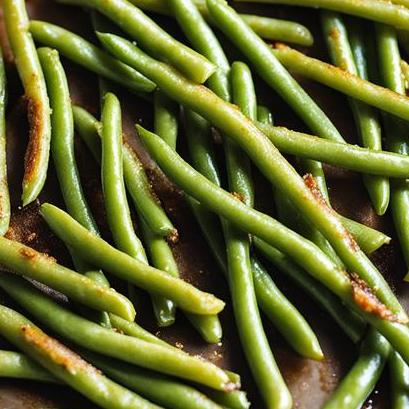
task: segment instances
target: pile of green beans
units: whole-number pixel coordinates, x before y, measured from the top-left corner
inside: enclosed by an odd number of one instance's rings
[[[13,215],[14,197],[8,191],[8,153],[7,104],[9,67],[0,53],[0,266],[0,291],[0,334],[16,351],[0,350],[0,377],[22,379],[69,386],[100,407],[116,409],[146,408],[193,409],[248,409],[251,404],[241,386],[241,376],[167,342],[142,327],[134,318],[145,314],[137,288],[146,291],[151,300],[156,328],[172,326],[181,312],[203,341],[219,349],[224,341],[224,307],[230,302],[240,346],[262,402],[268,409],[290,409],[297,405],[291,394],[291,382],[276,361],[262,318],[267,318],[297,354],[307,359],[322,360],[325,355],[311,325],[274,282],[281,273],[325,311],[357,348],[357,359],[322,408],[358,409],[368,399],[385,369],[389,368],[391,409],[402,409],[409,405],[409,318],[401,301],[369,256],[392,239],[387,235],[343,216],[333,209],[325,173],[328,165],[360,173],[376,217],[391,214],[404,260],[409,266],[409,131],[408,64],[402,59],[399,47],[409,51],[409,0],[297,0],[54,0],[63,5],[83,7],[91,22],[91,33],[79,35],[51,22],[30,19],[31,9],[23,0],[4,0],[1,6],[8,41],[27,107],[28,137],[22,185],[22,204],[40,215],[46,228],[66,245],[73,267],[64,266],[52,257],[15,240]],[[215,268],[225,277],[229,294],[226,301],[193,285],[185,276],[178,246],[185,246],[184,228],[179,231],[170,218],[175,207],[163,202],[143,158],[147,152],[195,218],[214,258]],[[313,8],[310,14],[318,16],[330,63],[315,58],[316,52],[290,48],[289,42],[306,48],[315,42],[310,30],[303,24],[266,15],[242,14],[241,2],[265,4],[248,10],[268,10],[267,4]],[[336,119],[298,78],[304,77],[344,94],[362,146],[348,143],[336,126]],[[102,220],[93,216],[76,159],[76,133],[86,147],[89,156],[100,171]],[[72,91],[70,64],[74,63],[94,74],[99,84],[99,108],[94,111]],[[265,84],[303,122],[301,132],[278,125],[282,119],[257,90]],[[126,108],[135,102],[148,105],[153,113],[146,120],[135,116],[137,142],[127,128]],[[56,204],[41,194],[47,178],[50,152],[62,199]],[[272,214],[258,210],[258,180],[266,179]],[[272,16],[289,15],[277,7]],[[63,299],[56,301],[54,291],[62,293]],[[116,291],[127,288],[129,298]]]

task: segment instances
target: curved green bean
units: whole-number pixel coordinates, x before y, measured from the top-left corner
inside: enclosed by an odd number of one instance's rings
[[[174,149],[176,149],[176,145],[178,132],[178,118],[179,106],[175,103],[159,90],[155,92],[154,103],[154,125],[155,133],[163,139]]]
[[[0,377],[33,380],[43,382],[58,382],[54,377],[40,366],[24,355],[20,353],[9,351],[0,350]]]
[[[85,229],[65,212],[50,204],[45,203],[41,207],[40,212],[53,231],[69,246],[75,250],[79,256],[84,257],[95,265],[99,265],[104,269],[124,280],[132,283],[152,293],[161,295],[172,300],[182,309],[189,312],[206,315],[216,314],[224,308],[224,303],[212,295],[201,291],[180,279],[172,277],[167,273],[144,264],[116,249],[100,238],[94,235]]]
[[[281,152],[294,155],[301,157],[317,160],[344,168],[375,175],[383,175],[395,178],[407,178],[409,174],[409,158],[405,155],[401,153],[394,153],[374,150],[370,148],[364,148],[354,145],[332,141],[289,130],[283,127],[273,127],[269,125],[257,124],[258,128],[266,135]]]
[[[17,274],[29,277],[45,284],[56,290],[65,294],[74,301],[97,310],[112,312],[126,319],[131,320],[135,319],[135,311],[133,306],[129,300],[114,290],[103,286],[86,277],[58,264],[53,258],[45,254],[38,252],[31,248],[17,242],[0,237],[0,261],[1,265]]]
[[[298,74],[321,83],[342,93],[379,109],[397,116],[405,120],[409,120],[409,98],[392,91],[388,89],[374,84],[339,68],[303,54],[284,45],[281,45],[272,51],[282,64],[294,73]]]
[[[260,37],[271,40],[279,40],[293,43],[305,46],[311,46],[314,40],[312,35],[308,28],[296,22],[259,16],[258,15],[240,14],[240,16]],[[165,0],[130,0],[131,3],[144,10],[166,15],[173,16]],[[205,0],[194,0],[195,5],[203,17],[210,25],[212,22],[207,9]]]
[[[74,147],[74,132],[71,102],[67,80],[57,51],[47,48],[39,48],[38,54],[45,78],[50,99],[52,112],[51,119],[52,128],[51,143],[51,151],[60,187],[67,210],[82,225],[95,234],[99,234],[98,228],[85,199],[75,158]],[[94,268],[72,254],[74,265],[77,271],[82,272],[88,277],[109,288],[109,283],[102,271],[92,271]],[[106,313],[101,313],[99,319],[103,325],[109,325],[109,320]]]
[[[366,58],[362,36],[354,30],[354,50],[360,53],[358,60],[361,70],[358,74],[358,66],[355,60],[356,58],[352,50],[352,42],[349,41],[347,28],[341,15],[334,12],[326,11],[321,12],[321,23],[324,35],[332,62],[338,67],[355,75],[359,75],[362,79],[367,79],[367,72],[362,77],[362,70],[367,71],[366,66]],[[372,150],[382,150],[381,137],[381,126],[378,118],[378,114],[374,108],[354,99],[349,99],[349,103],[361,138],[362,144]],[[387,177],[375,177],[371,175],[363,175],[363,180],[370,197],[375,210],[378,215],[382,215],[386,212],[389,202],[389,183]]]
[[[0,306],[0,332],[8,341],[15,345],[30,357],[57,377],[103,408],[110,409],[128,409],[135,408],[154,409],[159,407],[149,402],[132,392],[108,379],[99,371],[74,352],[55,339],[49,336],[22,315],[4,306]]]
[[[102,327],[75,314],[55,302],[28,283],[17,277],[2,275],[0,279],[0,286],[13,298],[41,322],[63,337],[87,349],[150,369],[176,376],[220,390],[234,390],[236,386],[225,372],[216,366],[199,358],[191,356],[176,348],[171,348],[127,336]],[[53,310],[53,314],[46,313]]]
[[[6,139],[6,122],[5,115],[7,100],[7,82],[2,52],[0,50],[0,235],[4,235],[7,231],[10,223],[11,209],[10,200],[7,177]]]
[[[390,345],[383,336],[371,329],[363,342],[358,360],[354,364],[352,368],[343,379],[329,399],[324,405],[322,409],[353,409],[361,407],[375,386],[382,372],[391,350]]]
[[[128,190],[139,215],[146,221],[152,231],[161,236],[168,237],[169,240],[176,241],[178,236],[177,230],[174,227],[161,206],[159,200],[156,196],[153,191],[142,164],[139,160],[131,147],[126,142],[123,147],[123,167],[125,183]],[[74,122],[76,129],[99,164],[101,157],[101,146],[99,132],[100,124],[98,120],[81,107],[73,106]]]
[[[4,19],[8,37],[15,59],[16,65],[24,90],[27,103],[28,119],[30,127],[28,146],[26,151],[24,176],[22,185],[23,189],[22,198],[23,206],[27,205],[37,198],[43,187],[46,179],[48,166],[51,134],[51,113],[44,76],[39,62],[35,46],[29,31],[29,23],[24,0],[6,0],[3,4]]]
[[[409,9],[391,3],[403,0],[395,0],[391,2],[380,0],[371,0],[371,2],[351,0],[234,0],[238,2],[262,3],[292,5],[306,7],[321,8],[339,12],[387,24],[404,29],[409,29]]]
[[[182,104],[187,106],[206,118],[240,145],[273,185],[277,185],[281,191],[293,200],[294,204],[305,217],[320,230],[349,269],[362,276],[371,288],[376,289],[376,295],[406,322],[406,315],[393,293],[382,276],[356,244],[344,227],[340,219],[324,205],[313,181],[308,177],[303,180],[279,153],[272,143],[268,141],[265,135],[235,107],[223,101],[210,91],[189,81],[179,74],[164,64],[153,60],[129,42],[116,36],[108,34],[99,34],[100,39],[112,52],[132,65],[138,67],[146,74],[160,84],[161,89]],[[171,149],[167,149],[157,141],[157,137],[139,128],[147,144],[163,153],[165,149],[177,164],[180,160]],[[187,174],[191,174],[192,169],[185,167]],[[245,227],[239,226],[245,230],[249,227],[254,232],[254,226]],[[165,169],[170,173],[172,169]],[[304,257],[302,264],[306,262]]]
[[[214,72],[216,67],[205,58],[173,38],[137,7],[125,0],[116,0],[107,2],[98,0],[58,0],[60,3],[78,5],[96,10],[107,17],[120,27],[150,53],[170,63],[182,72],[193,81],[200,83],[204,83]]]
[[[74,33],[48,22],[32,20],[29,25],[30,31],[35,41],[39,42],[43,45],[57,49],[63,55],[67,58],[95,73],[122,85],[127,88],[135,92],[152,92],[157,86],[138,72],[113,58],[108,54],[83,38]]]

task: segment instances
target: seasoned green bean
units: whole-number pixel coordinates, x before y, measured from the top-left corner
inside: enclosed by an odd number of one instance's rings
[[[206,315],[211,314],[216,314],[224,308],[224,303],[212,295],[201,291],[180,279],[172,277],[167,273],[149,266],[119,251],[100,238],[94,235],[85,229],[65,212],[50,204],[41,205],[41,214],[54,232],[69,246],[73,248],[80,256],[85,257],[95,265],[99,265],[107,271],[152,293],[156,293],[172,300],[181,308],[189,312]]]
[[[383,175],[395,178],[407,178],[409,174],[409,158],[401,153],[394,153],[383,151],[379,151],[368,148],[364,148],[354,145],[336,142],[292,131],[282,127],[273,127],[269,125],[258,124],[259,129],[266,135],[281,152],[306,158],[313,159],[338,166],[348,169],[375,175]]]
[[[405,89],[400,64],[401,59],[397,39],[396,30],[387,26],[378,24],[376,27],[380,72],[383,84],[392,90],[400,94],[405,95]],[[409,188],[407,180],[393,180],[391,183],[391,210],[395,228],[406,264],[409,265],[409,224],[409,217],[406,210],[409,203]],[[385,116],[385,125],[387,137],[386,142],[388,150],[409,156],[409,146],[407,137],[409,129],[407,123],[391,116]]]
[[[19,303],[41,322],[63,337],[87,349],[150,369],[176,376],[221,390],[234,390],[237,385],[233,384],[228,375],[216,366],[199,358],[190,356],[177,348],[172,349],[136,338],[127,336],[102,327],[77,315],[66,309],[46,296],[22,279],[15,277],[2,275],[0,279],[0,286],[14,299]],[[46,313],[53,310],[53,314]]]
[[[7,81],[2,53],[0,50],[0,235],[4,235],[7,231],[9,226],[10,220],[11,208],[10,201],[7,178],[7,169],[6,146],[6,122],[5,115],[7,99]]]
[[[367,80],[366,58],[362,35],[354,31],[354,50],[360,52],[359,59],[354,55],[352,49],[348,36],[348,32],[342,16],[337,13],[324,10],[321,14],[321,23],[332,63],[342,69]],[[382,150],[381,137],[381,126],[378,117],[378,113],[374,108],[354,99],[349,98],[349,102],[361,139],[363,145],[373,150]],[[389,202],[389,183],[387,177],[375,177],[371,175],[363,175],[363,180],[370,197],[375,210],[378,215],[382,215],[386,212]],[[358,65],[355,60],[360,61],[360,71],[358,74]],[[362,76],[362,68],[366,75]]]
[[[29,23],[24,0],[6,0],[3,4],[4,19],[8,37],[15,59],[17,69],[24,88],[25,96],[27,103],[28,120],[30,125],[29,140],[25,158],[25,172],[24,170],[22,201],[24,206],[32,202],[37,198],[43,187],[46,179],[48,166],[51,134],[51,121],[50,116],[51,112],[44,78],[33,41],[29,31]]]
[[[293,72],[314,80],[334,89],[348,96],[392,114],[405,120],[409,120],[409,99],[406,97],[383,87],[376,85],[357,76],[349,73],[339,68],[316,59],[307,56],[295,50],[281,44],[279,47],[273,50],[274,54],[284,66]]]
[[[154,125],[155,133],[163,139],[174,149],[176,149],[176,144],[178,132],[178,118],[179,106],[175,103],[159,90],[155,92],[154,105]]]
[[[55,339],[49,336],[22,315],[4,306],[0,306],[0,333],[10,342],[26,353],[30,357],[57,377],[88,398],[103,408],[110,409],[128,409],[135,408],[154,409],[159,407],[149,402],[132,392],[108,379],[99,371],[74,352]]]
[[[310,176],[302,179],[269,141],[264,134],[235,107],[223,101],[210,91],[191,82],[164,64],[152,59],[129,42],[116,36],[108,34],[98,34],[101,41],[113,52],[132,65],[138,67],[151,78],[154,78],[163,91],[167,93],[180,103],[189,107],[210,121],[228,136],[237,142],[270,181],[292,200],[294,204],[305,217],[321,231],[348,268],[364,278],[371,288],[377,289],[376,294],[381,300],[406,321],[406,315],[393,293],[382,276],[359,248],[344,227],[340,219],[324,205],[318,192],[314,181]],[[180,163],[178,156],[157,141],[157,137],[139,128],[150,149],[154,146],[159,152],[155,152],[155,156],[159,156],[160,152],[166,151],[175,161]],[[254,225],[245,227],[239,225],[243,230],[250,229],[254,232]],[[193,170],[187,167],[182,167],[189,175]],[[300,262],[305,265],[307,256]],[[167,165],[166,171],[170,173],[171,169]],[[161,156],[161,165],[165,162]],[[202,191],[202,186],[198,186],[198,190]],[[194,178],[199,177],[195,173]],[[228,199],[232,198],[227,194]]]
[[[337,409],[341,408],[346,409],[353,409],[361,407],[375,386],[381,374],[391,349],[389,344],[384,337],[374,330],[370,330],[361,347],[360,356],[346,376],[342,380],[340,384],[323,407],[323,409]]]
[[[17,274],[29,277],[45,284],[56,290],[61,292],[79,303],[97,310],[112,312],[128,320],[133,320],[135,316],[135,311],[133,306],[129,300],[112,289],[104,287],[90,279],[67,268],[60,265],[51,257],[45,254],[38,252],[31,248],[17,242],[0,237],[0,261],[1,265]]]
[[[125,142],[123,149],[123,166],[125,182],[137,211],[144,219],[152,231],[161,236],[165,236],[172,241],[177,241],[178,235],[176,230],[160,205],[159,199],[155,196],[144,170],[143,166],[130,146]],[[77,106],[73,106],[74,121],[75,127],[95,158],[99,163],[101,159],[101,145],[98,131],[100,127],[100,125],[96,118],[83,109]]]
[[[261,37],[272,40],[280,40],[310,47],[313,43],[313,38],[311,33],[308,28],[296,22],[253,15],[245,14],[240,14],[241,18]],[[151,11],[169,16],[173,16],[165,0],[130,0],[131,3],[144,10]],[[210,23],[212,22],[207,9],[205,0],[194,0],[194,3],[203,17]]]
[[[150,53],[168,62],[173,65],[192,80],[198,83],[204,83],[215,71],[216,67],[205,58],[191,49],[176,40],[160,27],[137,7],[125,0],[116,0],[107,2],[98,0],[56,0],[60,3],[78,5],[96,10],[107,17],[118,25],[143,47]]]
[[[0,377],[33,380],[43,382],[58,382],[55,378],[40,366],[24,355],[20,353],[9,351],[0,350]]]
[[[318,8],[322,8],[347,14],[387,24],[404,29],[409,29],[409,10],[401,6],[392,4],[397,1],[390,2],[381,0],[371,0],[371,2],[351,0],[234,0],[240,2],[279,4]]]
[[[29,25],[30,31],[33,36],[35,41],[42,43],[43,45],[57,49],[62,55],[80,65],[131,90],[135,92],[151,92],[156,88],[155,84],[133,69],[118,61],[113,58],[108,54],[83,38],[69,31],[48,22],[32,20]]]

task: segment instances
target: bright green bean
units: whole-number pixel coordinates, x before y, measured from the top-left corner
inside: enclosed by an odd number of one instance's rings
[[[76,5],[89,8],[96,10],[107,17],[118,25],[143,47],[150,53],[168,62],[173,65],[192,80],[198,83],[204,83],[215,71],[216,67],[205,58],[191,49],[176,40],[160,27],[137,7],[125,0],[116,0],[107,2],[98,0],[56,0],[61,3]]]
[[[161,137],[174,149],[176,149],[176,144],[178,132],[178,118],[179,106],[175,103],[159,90],[155,92],[154,105],[154,125],[155,133]]]
[[[362,79],[367,79],[367,75],[363,77],[361,72],[358,73],[358,69],[352,49],[348,36],[348,32],[342,16],[337,13],[324,10],[321,14],[321,23],[324,35],[332,62],[336,66],[355,75],[359,75]],[[380,125],[377,112],[374,108],[354,99],[348,99],[363,145],[373,150],[382,150],[381,137],[381,125]],[[363,180],[370,197],[375,210],[378,215],[382,215],[386,212],[389,202],[389,183],[387,178],[383,177],[375,177],[371,175],[363,175]],[[358,61],[365,65],[366,56],[362,37],[355,32],[355,45],[354,50],[360,50],[360,55]],[[364,71],[367,71],[365,66]]]
[[[58,382],[55,378],[40,366],[24,355],[16,352],[0,350],[0,377],[35,380],[35,381],[46,382]]]
[[[0,50],[0,235],[4,235],[7,231],[9,226],[11,209],[10,201],[7,178],[7,169],[6,146],[6,122],[5,115],[7,100],[7,81],[2,53]]]
[[[311,33],[308,28],[296,22],[245,14],[240,14],[240,17],[262,38],[273,40],[280,40],[306,46],[311,46],[314,40]],[[144,10],[151,11],[169,16],[173,16],[165,0],[130,0],[131,3]],[[210,23],[212,22],[207,9],[205,0],[194,0],[194,3],[203,17]]]
[[[388,363],[389,367],[391,388],[392,399],[392,409],[404,409],[408,407],[409,403],[409,367],[400,356],[396,353],[392,353],[389,358]]]
[[[258,121],[264,124],[267,124],[272,126],[274,121],[273,122],[273,117],[271,112],[267,107],[260,105],[258,105],[257,108],[257,116],[256,116]]]
[[[240,2],[279,4],[318,8],[322,8],[347,14],[387,24],[404,29],[409,29],[409,10],[401,6],[392,4],[395,0],[391,2],[380,0],[363,1],[349,0],[234,0]]]
[[[317,160],[344,168],[375,175],[384,175],[396,178],[407,178],[409,174],[409,158],[403,154],[380,151],[349,144],[336,142],[292,131],[282,127],[273,127],[268,125],[260,124],[258,127],[273,143],[281,152],[298,156]]]
[[[72,351],[55,339],[50,337],[39,328],[20,314],[4,306],[0,306],[0,333],[10,342],[26,353],[30,357],[57,377],[100,406],[107,409],[129,409],[137,407],[147,409],[159,408],[134,393],[106,378],[103,374]]]
[[[292,200],[294,204],[305,217],[321,231],[348,268],[364,278],[371,288],[376,289],[376,294],[380,300],[390,307],[406,321],[406,315],[393,293],[382,276],[356,244],[344,227],[340,219],[324,205],[317,195],[316,187],[311,178],[302,179],[269,141],[264,134],[235,107],[223,101],[210,91],[191,82],[164,64],[153,60],[129,42],[116,36],[108,34],[99,34],[100,40],[118,56],[132,65],[139,67],[146,74],[157,82],[163,91],[167,93],[180,103],[194,110],[212,123],[228,136],[237,142],[270,181]],[[157,143],[157,137],[140,129],[144,134],[144,141],[162,152],[166,150],[175,161],[179,163],[178,156],[170,149],[164,149],[163,144]],[[251,229],[254,233],[254,226],[248,226],[244,228],[240,225],[244,230]],[[312,257],[303,257],[300,264],[306,264],[306,259]],[[189,168],[184,167],[189,175],[193,171]],[[198,190],[202,192],[202,186],[197,186]],[[171,172],[167,167],[166,172]],[[227,194],[228,199],[232,198]]]
[[[360,356],[346,376],[342,380],[340,384],[323,407],[323,409],[353,409],[361,407],[375,386],[381,374],[389,354],[391,350],[390,345],[382,335],[375,331],[370,330],[361,347]]]
[[[36,41],[41,43],[46,46],[54,48],[67,58],[97,74],[116,82],[135,92],[151,92],[156,88],[155,84],[133,69],[118,61],[113,58],[105,52],[83,38],[71,32],[53,24],[42,21],[36,21],[34,20],[30,22],[30,31]]]
[[[201,291],[180,279],[172,277],[167,273],[146,265],[114,248],[106,242],[88,231],[63,211],[48,203],[41,205],[41,214],[54,232],[69,246],[73,248],[80,256],[85,257],[95,265],[99,265],[107,271],[152,293],[156,293],[172,300],[182,309],[189,312],[200,314],[216,314],[224,308],[224,303],[212,295]]]
[[[339,68],[316,59],[306,56],[298,51],[282,45],[272,51],[274,54],[284,66],[293,72],[321,83],[338,91],[358,100],[392,114],[405,120],[409,120],[409,99],[406,97],[383,87],[374,84]]]
[[[340,300],[325,287],[316,280],[310,276],[285,255],[278,250],[270,246],[255,236],[253,240],[254,245],[262,254],[266,258],[277,268],[277,270],[283,273],[293,281],[330,315],[341,329],[351,338],[353,342],[358,342],[362,337],[365,327],[364,323],[360,317],[345,307]]]
[[[25,281],[17,277],[2,275],[0,279],[0,286],[14,299],[19,303],[41,322],[63,337],[87,349],[150,369],[176,376],[220,390],[234,390],[236,386],[225,372],[216,366],[199,358],[191,356],[176,348],[171,348],[118,333],[102,327],[75,314],[58,304]],[[53,314],[46,313],[53,310]]]
[[[48,166],[51,134],[51,121],[50,116],[51,112],[44,78],[33,41],[29,31],[29,23],[24,0],[6,0],[3,4],[4,19],[8,37],[15,59],[17,69],[24,88],[25,96],[27,103],[28,120],[30,125],[29,140],[25,158],[25,168],[23,180],[23,186],[22,201],[24,206],[32,202],[37,198],[43,187],[46,179]]]
[[[165,236],[172,241],[177,241],[178,235],[177,231],[174,227],[161,206],[159,200],[154,193],[144,170],[143,166],[130,146],[125,142],[123,149],[123,169],[126,186],[130,194],[138,213],[146,222],[152,231],[161,236]],[[100,127],[100,125],[96,118],[83,109],[77,106],[73,106],[74,121],[75,127],[95,158],[99,163],[101,159],[101,145],[98,131]]]
[[[378,24],[376,27],[380,72],[383,84],[393,91],[405,95],[405,89],[400,64],[401,59],[397,39],[396,30],[387,26]],[[395,180],[391,181],[391,208],[395,229],[397,233],[404,258],[408,267],[409,263],[409,216],[407,210],[409,203],[409,192],[408,179],[404,180]],[[385,121],[387,137],[386,143],[388,150],[402,154],[409,155],[408,133],[409,127],[406,122],[390,117],[385,117]]]
[[[29,277],[45,284],[56,290],[61,292],[79,303],[99,311],[105,311],[112,312],[128,320],[133,320],[135,316],[135,311],[133,306],[129,300],[112,289],[106,288],[86,277],[58,264],[53,258],[45,254],[38,252],[31,248],[17,242],[0,237],[0,263],[6,268],[18,274]]]
[[[206,389],[205,394],[216,402],[220,404],[223,408],[236,409],[249,409],[251,405],[247,398],[246,393],[241,391],[235,391],[227,393],[219,391],[212,389]]]
[[[99,234],[98,228],[85,199],[75,158],[74,147],[74,129],[70,95],[66,76],[57,51],[46,48],[39,48],[38,54],[45,78],[50,99],[50,105],[52,110],[51,121],[52,126],[51,145],[51,151],[60,187],[68,212],[80,223],[95,234]],[[89,278],[93,279],[108,288],[109,284],[102,271],[92,271],[94,268],[72,254],[74,265],[77,271],[82,272]],[[109,325],[109,320],[106,313],[100,313],[99,319],[103,325]]]

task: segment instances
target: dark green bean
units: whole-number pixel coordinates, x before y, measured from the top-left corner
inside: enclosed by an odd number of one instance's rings
[[[187,106],[206,118],[240,145],[269,180],[291,199],[299,210],[310,222],[316,226],[327,239],[348,268],[364,278],[371,288],[376,289],[376,294],[380,300],[390,307],[406,321],[406,315],[393,293],[382,276],[356,244],[344,227],[340,219],[324,205],[317,191],[314,180],[310,177],[302,179],[281,155],[271,142],[267,140],[265,135],[235,107],[223,101],[210,91],[191,82],[164,64],[153,60],[131,43],[119,37],[109,34],[99,34],[100,39],[112,52],[132,65],[138,68],[160,85],[161,89],[182,104]],[[181,162],[178,156],[158,142],[156,136],[144,131],[139,127],[140,131],[144,134],[145,143],[150,145],[148,149],[157,149],[155,156],[160,157],[161,166],[166,162],[159,153],[168,152],[177,164]],[[184,171],[193,176],[192,169],[183,166]],[[240,226],[243,230],[250,229],[254,232],[254,226]],[[166,166],[165,172],[172,173],[171,166]],[[197,190],[204,194],[202,186],[197,186]],[[306,259],[312,257],[303,257],[302,264],[306,264]],[[227,207],[225,210],[219,209],[219,212],[228,213]],[[248,209],[243,209],[243,214],[251,211]],[[210,186],[211,190],[216,190],[214,186]],[[232,199],[228,194],[225,198]],[[199,177],[195,173],[194,178]],[[238,202],[235,207],[239,207]]]
[[[358,360],[354,363],[353,367],[343,379],[329,399],[322,408],[327,409],[337,409],[341,408],[346,409],[351,409],[360,408],[374,388],[381,374],[391,350],[390,345],[383,336],[374,330],[370,330],[363,343]]]
[[[118,25],[143,47],[150,53],[168,62],[173,65],[192,80],[198,83],[203,83],[212,75],[216,68],[215,66],[202,56],[176,40],[160,27],[137,7],[125,0],[117,0],[106,2],[102,2],[99,0],[56,0],[60,3],[78,5],[96,10],[107,17]]]
[[[161,206],[159,200],[153,192],[149,181],[145,173],[143,166],[130,146],[126,142],[123,147],[123,167],[126,186],[130,194],[137,211],[144,219],[152,231],[161,236],[165,236],[172,241],[177,241],[178,235],[177,231],[174,227]],[[99,163],[101,159],[101,145],[98,131],[100,127],[100,125],[96,118],[80,107],[74,105],[73,110],[75,127],[95,158]]]
[[[176,144],[178,132],[178,120],[179,106],[175,103],[159,90],[155,92],[154,105],[154,125],[155,133],[163,139],[174,149],[176,149]]]
[[[351,0],[234,0],[238,2],[244,1],[254,3],[282,4],[326,9],[352,15],[363,18],[387,24],[398,27],[398,28],[409,29],[409,10],[401,6],[392,4],[398,0],[391,2],[386,2],[382,0],[371,0],[371,2]]]
[[[313,38],[311,33],[307,27],[292,21],[281,20],[253,15],[243,14],[239,16],[261,37],[267,39],[284,41],[306,46],[311,46],[313,43]],[[171,16],[172,14],[165,0],[130,0],[131,3],[144,10],[151,11],[166,15]],[[212,22],[207,9],[205,0],[194,0],[194,4],[205,19],[210,23]]]
[[[24,170],[22,201],[24,206],[35,200],[43,188],[46,179],[48,166],[51,134],[51,123],[50,116],[51,112],[44,78],[33,41],[29,31],[29,23],[24,0],[6,0],[3,4],[4,19],[8,37],[15,59],[17,69],[24,88],[25,96],[27,103],[28,118],[30,126],[29,140],[25,158],[25,172]]]
[[[11,209],[7,178],[7,169],[6,146],[6,122],[5,115],[7,100],[7,81],[2,53],[0,50],[0,235],[4,235],[7,231],[9,226]]]
[[[63,337],[87,349],[150,369],[176,376],[220,390],[234,390],[236,386],[225,372],[207,361],[191,356],[176,348],[171,348],[136,338],[120,334],[114,331],[104,328],[73,313],[43,294],[34,287],[19,277],[1,275],[0,280],[0,285],[8,294],[25,308],[38,320]],[[53,314],[46,313],[52,310]]]
[[[133,320],[135,316],[135,311],[133,306],[129,300],[112,289],[103,286],[86,277],[58,264],[53,258],[45,254],[38,252],[31,248],[17,242],[0,237],[0,262],[2,266],[18,274],[29,277],[45,284],[56,290],[61,292],[79,303],[99,311],[105,311],[112,312],[128,320]]]
[[[348,32],[344,22],[342,16],[334,12],[326,11],[321,12],[321,23],[332,63],[340,68],[364,79],[367,79],[367,75],[363,77],[358,71],[351,45],[348,38]],[[377,111],[373,108],[354,99],[348,99],[363,145],[373,150],[382,150],[381,137],[381,128],[378,117]],[[389,183],[387,177],[376,177],[369,175],[363,175],[363,180],[370,197],[375,210],[378,215],[382,215],[386,212],[389,202]],[[361,53],[358,61],[365,62],[366,57],[362,38],[355,32],[355,51],[358,48]]]
[[[107,271],[152,293],[156,293],[172,300],[182,309],[189,312],[206,315],[216,314],[224,308],[224,303],[212,295],[201,291],[180,279],[172,277],[167,273],[149,266],[119,251],[100,238],[94,235],[85,229],[65,212],[50,204],[41,205],[41,214],[54,232],[69,246],[73,248],[80,256],[85,257],[95,265],[99,265]]]
[[[58,26],[46,22],[34,20],[30,22],[30,31],[36,41],[41,43],[46,46],[54,48],[67,58],[97,74],[116,82],[135,92],[151,92],[156,88],[155,84],[133,69],[118,61],[91,43],[79,36]]]
[[[282,64],[293,72],[323,84],[353,98],[392,114],[405,120],[409,120],[409,99],[390,90],[372,83],[339,68],[321,61],[307,56],[282,44],[272,51]]]

